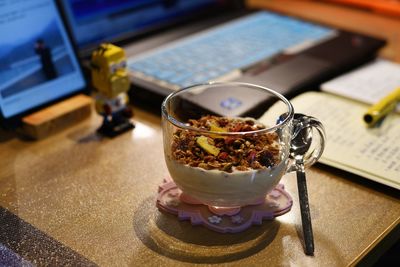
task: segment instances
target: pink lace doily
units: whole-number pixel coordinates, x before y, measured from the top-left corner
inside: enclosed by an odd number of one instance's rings
[[[192,225],[202,225],[211,230],[223,233],[235,233],[244,231],[253,225],[261,225],[263,220],[271,220],[290,211],[293,203],[291,196],[284,190],[283,184],[278,184],[265,198],[265,202],[255,205],[245,206],[237,209],[233,209],[223,212],[216,211],[213,207],[209,207],[192,200],[188,200],[186,196],[181,198],[182,192],[171,179],[167,179],[159,187],[157,200],[156,204],[159,210],[172,214],[177,215],[179,220],[189,220]]]

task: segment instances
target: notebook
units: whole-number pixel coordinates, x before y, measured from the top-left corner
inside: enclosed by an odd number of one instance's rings
[[[301,113],[316,117],[323,123],[326,133],[326,146],[319,162],[350,172],[400,190],[400,115],[395,113],[390,115],[381,126],[380,128],[372,129],[365,127],[362,118],[369,105],[340,96],[324,92],[306,92],[298,96],[291,100],[296,113]],[[261,122],[270,120],[268,110],[260,120]]]
[[[83,54],[100,43],[120,41],[129,56],[128,64],[134,89],[139,88],[164,96],[176,90],[195,84],[213,81],[236,81],[256,83],[272,88],[287,96],[293,95],[306,88],[316,85],[352,67],[367,61],[374,57],[378,49],[384,45],[384,41],[367,36],[335,29],[267,11],[252,12],[239,7],[243,5],[243,1],[200,0],[182,1],[177,0],[161,1],[113,1],[109,0],[93,1],[73,0],[75,1],[60,1],[64,9],[75,39]],[[192,101],[201,105],[219,115],[232,116],[239,116],[268,100],[256,95],[241,96],[232,91],[216,96],[205,91],[199,95],[194,95]],[[217,97],[221,105],[208,106],[207,97]],[[225,105],[226,101],[234,99],[235,105]]]
[[[387,95],[396,88],[400,86],[400,64],[398,63],[382,59],[377,59],[354,70],[326,82],[321,85],[321,90],[334,94],[339,95],[372,105]],[[400,106],[398,106],[398,111],[400,111]]]
[[[37,1],[2,1],[0,11],[0,34],[1,38],[0,61],[0,125],[9,125],[19,122],[22,115],[60,99],[83,91],[86,87],[86,82],[76,54],[58,8],[53,0],[39,0]]]

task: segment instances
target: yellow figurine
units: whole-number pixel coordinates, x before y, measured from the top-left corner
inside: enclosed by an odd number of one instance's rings
[[[124,50],[121,48],[111,44],[102,44],[92,53],[91,64],[91,73],[93,85],[98,92],[96,95],[96,102],[95,106],[98,113],[104,117],[103,122],[98,132],[112,137],[130,129],[134,128],[134,124],[130,120],[133,114],[132,109],[127,106],[129,99],[127,93],[130,87],[130,83],[126,67],[126,59]]]

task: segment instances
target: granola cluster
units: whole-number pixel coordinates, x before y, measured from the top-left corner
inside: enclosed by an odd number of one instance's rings
[[[173,134],[172,147],[172,157],[180,163],[189,165],[193,167],[199,167],[208,170],[215,169],[227,172],[232,172],[233,170],[244,171],[251,169],[264,169],[276,165],[279,161],[279,154],[278,137],[276,133],[250,134],[234,135],[226,136],[215,134],[211,134],[207,136],[188,130],[178,130]],[[212,116],[204,116],[197,120],[189,120],[189,125],[195,128],[216,132],[247,132],[266,128],[266,127],[250,119],[242,119]]]

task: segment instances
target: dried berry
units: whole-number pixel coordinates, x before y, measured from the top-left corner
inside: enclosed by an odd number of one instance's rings
[[[232,145],[234,149],[238,149],[241,148],[241,144],[242,144],[239,140],[235,140]]]
[[[257,155],[256,151],[251,151],[248,153],[247,160],[249,163],[250,163],[254,161],[256,157],[256,153]]]
[[[226,152],[221,152],[218,156],[218,158],[223,160],[228,159],[226,158],[230,155]]]
[[[259,163],[264,166],[268,167],[272,166],[274,162],[273,159],[273,154],[269,151],[264,150],[259,154],[257,158],[258,158]]]

